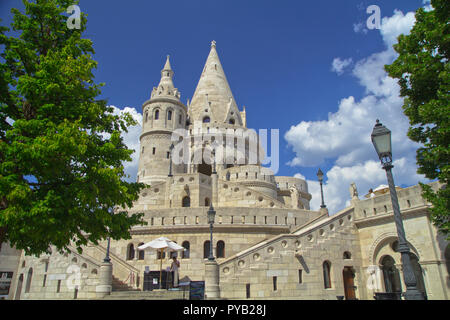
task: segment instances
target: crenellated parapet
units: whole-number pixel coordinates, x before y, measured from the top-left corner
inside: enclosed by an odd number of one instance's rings
[[[391,199],[389,191],[378,195],[375,195],[367,199],[354,201],[353,202],[355,209],[355,220],[361,220],[383,216],[392,216],[393,212]],[[431,206],[421,197],[422,189],[419,184],[414,186],[406,188],[396,188],[401,213],[406,212],[413,211],[416,209],[425,208]],[[434,182],[429,185],[436,190],[442,185],[438,182]]]

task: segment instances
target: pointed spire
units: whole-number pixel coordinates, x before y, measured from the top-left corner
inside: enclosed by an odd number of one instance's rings
[[[213,116],[210,121],[217,121],[217,123],[225,123],[231,110],[236,117],[235,121],[236,125],[242,125],[239,112],[217,52],[216,47],[216,41],[211,41],[211,48],[202,73],[196,89],[191,101],[190,109],[194,120],[198,121],[202,121],[206,108],[210,111]],[[204,98],[207,94],[207,99]]]
[[[180,96],[180,92],[175,88],[172,80],[174,73],[171,67],[170,61],[170,57],[168,54],[166,60],[164,67],[161,71],[161,79],[158,87],[154,88],[151,95],[151,99],[161,97],[168,97],[173,98],[179,101]]]
[[[170,55],[167,55],[167,57],[166,62],[164,66],[163,71],[172,71],[170,63]]]

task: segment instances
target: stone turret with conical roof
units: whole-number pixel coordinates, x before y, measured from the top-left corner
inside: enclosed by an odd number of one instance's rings
[[[243,122],[239,111],[226,77],[223,68],[219,59],[216,47],[216,42],[212,40],[211,49],[199,81],[189,107],[189,114],[191,123],[196,121],[209,122],[219,125],[224,124],[239,126],[243,126]]]
[[[172,133],[178,129],[184,129],[186,125],[187,115],[187,107],[180,100],[180,92],[175,87],[173,83],[173,77],[174,73],[171,67],[169,56],[167,56],[166,62],[161,72],[161,78],[158,86],[154,87],[150,99],[143,104],[143,120],[142,133],[140,137],[140,153],[138,175],[138,181],[148,183],[155,181],[165,181],[169,173],[170,162],[169,159]],[[184,172],[184,164],[173,165],[173,173]]]

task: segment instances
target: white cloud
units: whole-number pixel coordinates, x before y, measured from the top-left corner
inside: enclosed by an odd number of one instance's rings
[[[350,58],[342,60],[342,59],[338,57],[339,58],[335,58],[332,63],[331,71],[335,72],[339,75],[343,74],[344,73],[344,69],[350,65],[353,61],[352,58]]]
[[[417,174],[415,154],[418,145],[410,140],[406,135],[409,125],[408,119],[403,113],[402,108],[403,100],[399,96],[399,88],[396,80],[389,77],[384,69],[384,65],[392,63],[396,58],[396,54],[392,47],[400,33],[408,34],[415,21],[414,13],[410,12],[406,14],[396,10],[392,16],[383,18],[380,33],[387,48],[381,52],[375,53],[366,58],[356,62],[353,68],[352,73],[361,86],[365,87],[365,96],[358,101],[352,96],[342,99],[339,103],[337,111],[329,114],[326,120],[316,121],[303,121],[291,127],[285,135],[285,139],[292,148],[296,155],[288,164],[292,166],[317,166],[327,159],[335,161],[333,167],[327,172],[324,187],[325,203],[332,214],[349,204],[350,197],[348,189],[351,183],[355,182],[362,197],[370,189],[386,182],[385,172],[381,168],[369,136],[377,118],[392,131],[393,156],[395,160],[393,173],[397,185],[410,185],[415,184],[419,181],[426,181],[423,176]],[[317,181],[308,181],[309,189],[313,197],[311,201],[311,208],[317,210],[320,205],[320,189]]]
[[[122,132],[122,136],[124,140],[124,144],[130,149],[136,150],[131,156],[132,162],[123,162],[125,173],[130,177],[124,180],[136,182],[138,168],[139,154],[140,143],[139,138],[141,133],[142,127],[142,116],[135,108],[125,107],[124,109],[120,109],[114,106],[109,106],[114,109],[113,112],[115,114],[121,114],[127,112],[132,115],[133,119],[139,124],[128,128],[128,132]]]
[[[324,190],[324,201],[329,210],[330,214],[337,212],[350,204],[350,197],[349,187],[352,182],[356,183],[360,199],[364,199],[364,195],[366,195],[371,188],[375,189],[378,186],[387,183],[385,171],[381,167],[380,161],[375,160],[368,160],[352,166],[343,167],[336,165],[326,173],[326,180],[323,186]],[[409,185],[413,185],[424,180],[423,176],[417,174],[415,160],[413,157],[403,157],[394,161],[394,167],[393,172],[396,185],[404,184]],[[312,210],[319,210],[321,199],[319,182],[315,181],[307,180],[308,185],[308,189],[312,196],[311,205]]]
[[[409,12],[404,15],[400,10],[395,10],[393,16],[389,17],[385,17],[382,19],[380,32],[386,45],[390,47],[396,43],[398,35],[403,34],[409,34],[410,31],[415,22],[415,12]]]

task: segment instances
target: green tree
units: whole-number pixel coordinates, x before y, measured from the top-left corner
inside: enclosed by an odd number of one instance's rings
[[[124,144],[120,133],[136,123],[128,113],[122,116],[114,115],[104,100],[96,99],[103,84],[95,84],[92,70],[98,66],[92,57],[94,53],[92,42],[81,37],[87,22],[86,16],[81,14],[81,29],[69,29],[66,23],[69,15],[65,13],[74,0],[24,0],[25,13],[13,8],[14,19],[10,27],[18,36],[7,36],[8,28],[1,26],[0,33],[0,166],[0,215],[1,241],[8,241],[17,248],[36,255],[47,251],[51,244],[63,251],[74,244],[81,253],[81,246],[91,242],[95,244],[109,236],[113,239],[130,238],[130,226],[143,223],[142,214],[127,214],[126,208],[131,206],[145,185],[123,181],[125,175],[122,161],[130,161],[132,152]]]
[[[450,224],[449,220],[450,204],[450,188],[448,187],[450,175],[449,167],[450,153],[450,108],[449,101],[450,81],[448,64],[450,51],[450,2],[446,0],[431,0],[432,10],[427,12],[421,7],[416,13],[416,22],[409,35],[400,35],[394,48],[399,55],[393,63],[385,67],[390,76],[397,79],[401,89],[401,96],[405,97],[403,107],[404,113],[408,116],[410,123],[408,135],[411,140],[421,143],[423,145],[417,151],[418,172],[423,174],[430,179],[437,179],[445,185],[440,190],[434,191],[427,185],[421,184],[424,198],[432,203],[431,217],[436,226],[446,235],[450,236]]]

